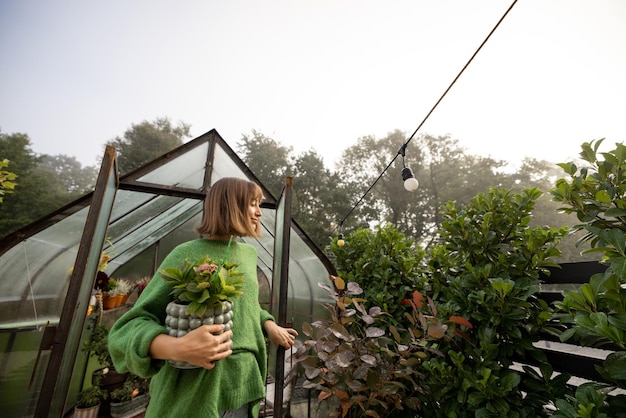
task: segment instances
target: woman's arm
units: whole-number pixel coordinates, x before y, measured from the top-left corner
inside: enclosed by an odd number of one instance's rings
[[[295,338],[298,334],[296,330],[292,328],[286,328],[282,327],[277,324],[272,320],[267,320],[263,323],[263,327],[269,339],[276,347],[281,346],[288,350],[294,344]]]

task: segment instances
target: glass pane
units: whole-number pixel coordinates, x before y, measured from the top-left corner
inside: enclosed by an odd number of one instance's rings
[[[209,143],[207,142],[192,149],[188,152],[171,160],[162,166],[138,179],[141,181],[163,185],[174,186],[196,189],[201,189],[203,185]]]
[[[191,199],[184,199],[168,196],[158,196],[148,201],[142,206],[127,214],[111,224],[109,228],[108,238],[112,245],[107,251],[112,257],[107,270],[107,274],[113,271],[173,230],[188,221],[202,211],[202,201]]]
[[[0,389],[0,408],[3,417],[32,417],[35,411],[36,403],[39,396],[39,389],[42,384],[49,357],[49,351],[43,352],[38,360],[39,364],[33,373],[40,343],[43,335],[43,331],[33,330],[28,331],[16,329],[12,330],[2,329],[0,333]],[[29,386],[32,378],[32,387]]]
[[[214,182],[223,177],[235,177],[244,179],[248,179],[248,178],[235,162],[231,158],[221,146],[218,143],[215,147],[212,176],[212,181]]]
[[[32,236],[9,250],[0,257],[0,268],[3,278],[0,282],[0,328],[12,328],[45,324],[48,320],[57,324],[70,274],[75,261],[78,245],[84,225],[88,208],[86,208]]]

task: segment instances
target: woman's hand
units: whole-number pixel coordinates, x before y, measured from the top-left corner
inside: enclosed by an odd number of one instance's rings
[[[204,325],[195,329],[182,337],[174,337],[164,334],[157,335],[150,345],[150,354],[152,358],[159,359],[179,361],[184,361],[210,370],[215,367],[215,362],[225,358],[232,354],[231,345],[232,331],[228,330],[219,335],[213,335],[224,329],[224,325]]]
[[[290,349],[293,345],[295,341],[295,337],[299,334],[296,330],[292,328],[285,328],[280,326],[271,320],[266,320],[263,325],[265,331],[271,343],[276,347],[281,346],[286,349]]]

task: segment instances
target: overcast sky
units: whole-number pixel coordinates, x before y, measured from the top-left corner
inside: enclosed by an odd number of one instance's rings
[[[232,147],[254,129],[300,152],[312,148],[320,153],[330,169],[342,151],[367,134],[382,138],[397,128],[410,136],[509,7],[513,1],[491,0],[198,0],[173,1],[151,0],[0,0],[0,128],[3,133],[28,133],[36,153],[71,155],[84,164],[96,164],[106,141],[122,135],[133,124],[162,117],[190,124],[193,138],[215,128]],[[449,134],[471,152],[516,162],[526,155],[561,163],[577,155],[583,142],[604,137],[610,146],[626,140],[626,0],[519,0],[494,34],[418,132],[435,136]]]

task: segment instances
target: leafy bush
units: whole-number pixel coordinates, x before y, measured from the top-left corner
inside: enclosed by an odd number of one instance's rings
[[[548,332],[551,326],[552,310],[538,296],[540,288],[539,274],[554,264],[548,259],[559,254],[556,244],[567,234],[567,228],[528,227],[535,201],[542,193],[533,188],[516,195],[504,189],[490,189],[489,193],[477,195],[468,205],[458,207],[450,201],[444,209],[444,219],[437,244],[430,249],[427,257],[433,298],[443,313],[467,318],[474,326],[468,333],[470,340],[443,341],[439,348],[445,356],[432,358],[424,362],[425,384],[432,390],[424,398],[424,416],[447,417],[518,417],[547,415],[543,407],[565,393],[568,376],[563,375],[555,376],[543,353],[532,345],[543,332]],[[538,372],[527,367],[520,370],[512,367],[516,360],[539,364]]]
[[[304,367],[306,380],[303,387],[319,391],[318,401],[328,406],[328,417],[399,417],[416,416],[421,406],[420,394],[428,390],[420,383],[424,377],[418,366],[435,351],[431,346],[436,340],[452,338],[456,331],[472,325],[462,318],[450,318],[445,322],[438,319],[435,307],[431,299],[426,304],[424,297],[417,291],[413,292],[411,299],[405,301],[412,309],[407,318],[412,325],[410,329],[401,329],[386,324],[389,315],[376,306],[365,309],[366,300],[356,297],[364,292],[356,282],[345,283],[340,277],[331,276],[333,287],[323,284],[319,285],[328,291],[336,303],[324,305],[330,314],[330,319],[303,324],[303,332],[308,338],[295,355],[297,361]]]
[[[583,144],[580,155],[590,166],[578,168],[573,162],[559,164],[570,179],[559,179],[552,193],[555,201],[565,204],[561,209],[568,213],[575,213],[580,223],[573,228],[587,232],[580,241],[589,243],[591,248],[586,252],[601,252],[603,256],[602,263],[607,265],[606,271],[594,275],[578,289],[567,292],[557,307],[567,314],[563,322],[569,327],[561,336],[562,341],[574,340],[585,346],[601,347],[615,350],[598,369],[599,373],[616,387],[626,389],[626,190],[626,146],[617,143],[615,149],[598,155],[598,149],[603,140]],[[600,407],[599,411],[615,408],[618,403],[622,409],[626,407],[626,397],[622,396],[602,396],[593,398]],[[604,392],[604,385],[597,385],[597,391]]]
[[[404,322],[404,316],[405,308],[401,305],[402,300],[408,298],[413,290],[422,288],[421,282],[425,279],[423,266],[421,264],[424,253],[423,249],[416,246],[412,239],[399,232],[397,228],[387,223],[374,231],[361,228],[344,238],[345,245],[339,246],[336,239],[330,247],[334,257],[334,265],[339,276],[347,282],[354,282],[360,285],[364,291],[364,297],[372,304],[378,306],[392,317],[396,324]]]

